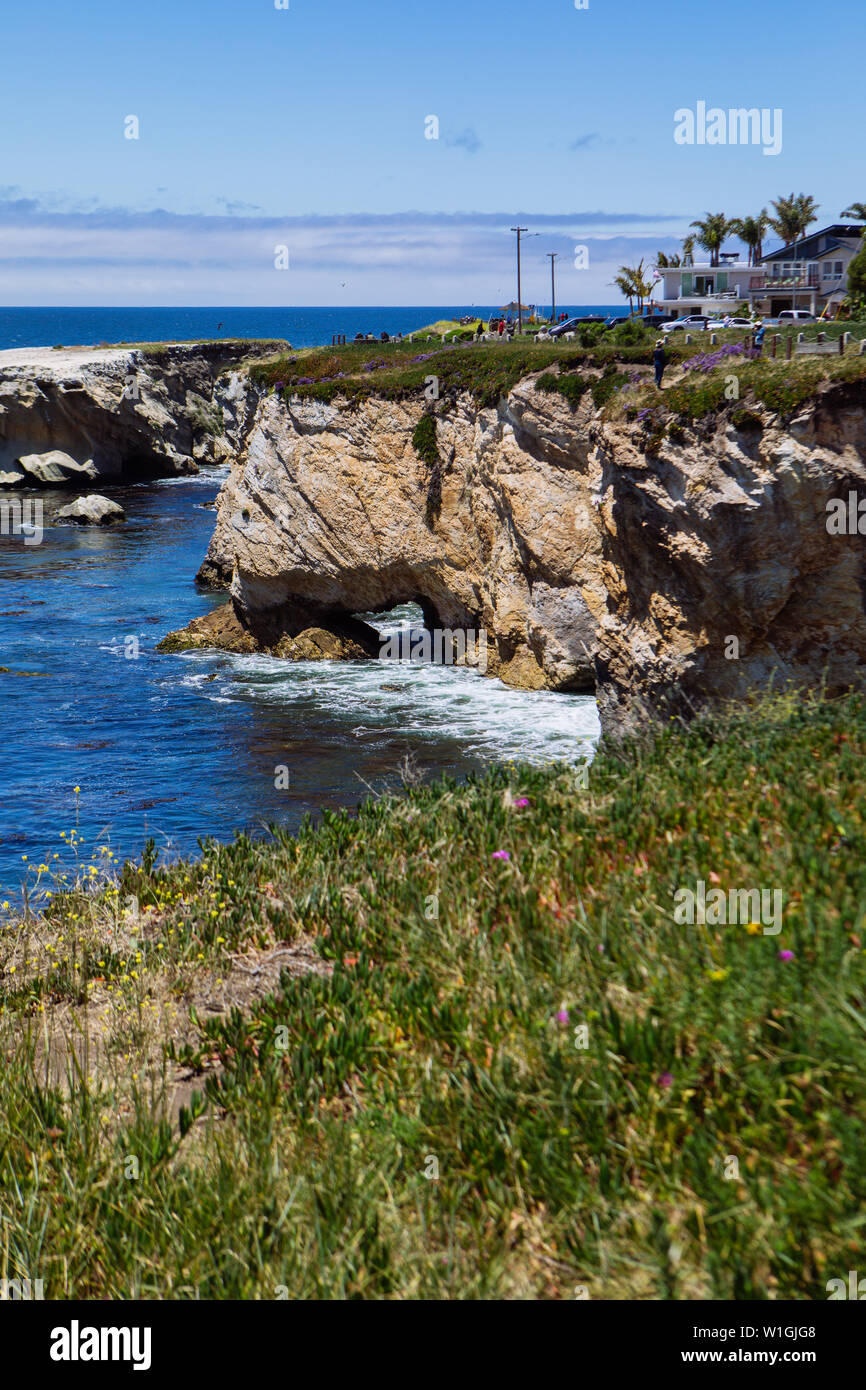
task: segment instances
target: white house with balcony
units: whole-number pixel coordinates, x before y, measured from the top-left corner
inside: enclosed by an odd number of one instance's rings
[[[660,309],[682,316],[693,314],[705,314],[713,317],[733,312],[736,307],[749,301],[749,284],[757,269],[741,258],[741,253],[721,253],[718,266],[713,266],[708,262],[694,262],[690,257],[685,264],[675,267],[657,267],[655,272],[658,277],[652,296],[653,304]]]

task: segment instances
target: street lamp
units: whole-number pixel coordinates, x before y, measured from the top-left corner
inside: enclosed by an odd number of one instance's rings
[[[551,259],[551,293],[552,303],[551,320],[555,325],[556,319],[555,282],[555,260],[560,257],[560,253],[545,253]]]

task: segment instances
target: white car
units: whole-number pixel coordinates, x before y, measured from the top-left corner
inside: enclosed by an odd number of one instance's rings
[[[661,325],[661,333],[666,334],[676,331],[687,330],[700,331],[704,330],[709,321],[707,316],[699,315],[690,315]]]
[[[726,328],[741,329],[749,329],[754,327],[753,320],[738,316],[730,318],[727,324],[721,319],[710,320],[707,324],[708,331],[720,331]]]

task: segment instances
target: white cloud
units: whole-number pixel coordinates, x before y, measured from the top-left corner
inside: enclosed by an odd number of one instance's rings
[[[229,216],[176,215],[162,211],[81,208],[63,210],[59,196],[38,200],[9,195],[0,205],[0,300],[9,305],[160,304],[269,305],[459,303],[493,304],[514,290],[514,219],[543,234],[523,242],[524,299],[546,301],[549,291],[548,250],[561,252],[557,268],[558,299],[563,303],[611,303],[619,297],[609,285],[618,265],[676,245],[670,231],[660,234],[656,228],[686,220],[672,214],[403,213],[273,218],[252,216],[233,204]],[[578,244],[589,247],[590,270],[575,270],[572,250]],[[289,247],[290,270],[275,269],[276,247]]]

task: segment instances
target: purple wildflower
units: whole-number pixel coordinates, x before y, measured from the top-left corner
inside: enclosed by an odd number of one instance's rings
[[[794,952],[790,950],[786,949],[778,952],[778,959],[785,962],[789,961],[794,959]]]
[[[499,850],[494,852],[492,857],[495,859],[504,860],[510,860],[510,853],[505,850]]]

